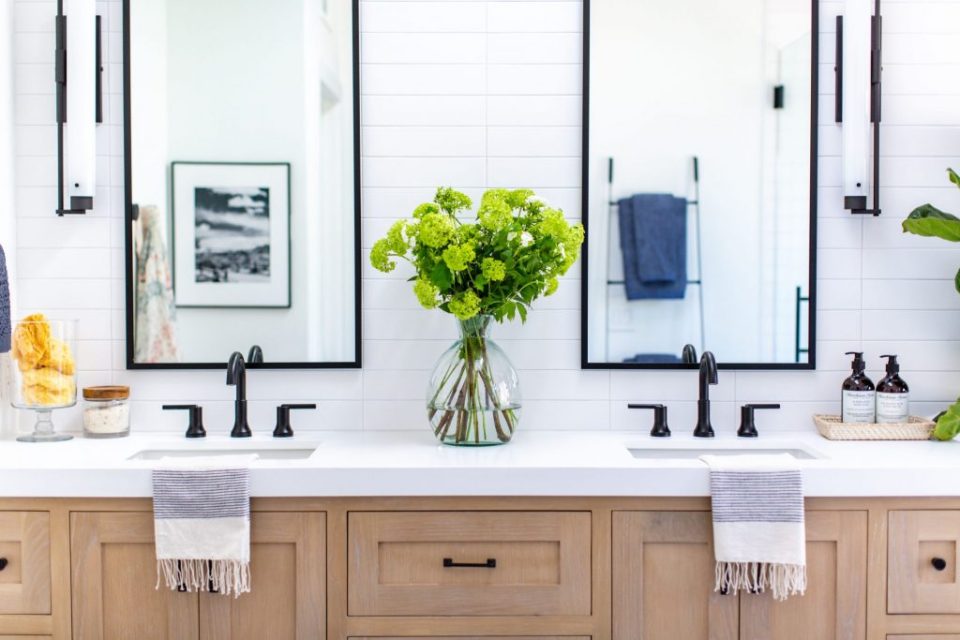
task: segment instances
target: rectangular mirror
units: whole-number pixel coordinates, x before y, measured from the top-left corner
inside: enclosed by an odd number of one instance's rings
[[[124,108],[126,208],[127,368],[223,368],[232,351],[240,351],[253,365],[269,368],[358,367],[360,362],[359,307],[359,86],[357,0],[124,0]]]
[[[584,368],[681,368],[690,366],[704,350],[711,350],[724,368],[759,369],[814,369],[815,258],[816,252],[817,0],[585,0],[584,79],[583,217],[587,230],[583,285],[582,358]]]

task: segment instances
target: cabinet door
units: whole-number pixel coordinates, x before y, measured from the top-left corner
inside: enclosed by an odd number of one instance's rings
[[[863,512],[812,511],[806,514],[808,587],[804,596],[788,598],[785,602],[776,602],[769,593],[757,595],[743,593],[741,597],[741,640],[863,640],[866,636],[866,577],[867,515]]]
[[[148,512],[74,513],[71,517],[71,543],[73,640],[196,640],[198,636],[198,594],[172,591],[162,586],[158,590],[152,514]]]
[[[326,574],[325,551],[325,515],[321,513],[280,513],[258,512],[251,516],[251,592],[237,598],[203,592],[200,597],[200,627],[202,640],[309,640],[314,640],[325,637],[325,590]]]
[[[712,524],[709,512],[618,512],[613,515],[613,640],[735,640],[738,636],[738,597],[714,593],[715,565],[712,543]]]

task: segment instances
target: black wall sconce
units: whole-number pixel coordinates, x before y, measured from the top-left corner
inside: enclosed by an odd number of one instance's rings
[[[58,198],[57,215],[83,214],[92,209],[96,187],[96,125],[102,122],[102,80],[103,74],[101,17],[96,14],[96,0],[58,0],[56,22],[56,47],[55,66],[57,137],[58,143]]]
[[[882,49],[882,18],[880,12],[880,0],[845,0],[843,14],[836,17],[836,62],[835,121],[842,126],[843,184],[844,208],[855,214],[880,215],[880,144]]]

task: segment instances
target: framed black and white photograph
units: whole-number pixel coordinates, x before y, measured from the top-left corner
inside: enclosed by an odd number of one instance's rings
[[[173,162],[171,173],[173,204],[174,287],[176,306],[181,307],[237,307],[290,308],[290,165],[286,163],[217,163]]]

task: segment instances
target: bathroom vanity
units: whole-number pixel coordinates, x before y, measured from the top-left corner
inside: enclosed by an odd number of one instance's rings
[[[510,447],[482,452],[436,446],[428,434],[318,432],[313,439],[231,441],[214,435],[199,443],[168,435],[139,435],[113,442],[76,441],[45,449],[11,444],[0,465],[0,555],[8,561],[0,573],[0,638],[408,638],[677,638],[943,640],[960,635],[957,534],[960,529],[960,500],[954,487],[956,445],[935,443],[831,443],[806,433],[770,436],[745,444],[724,436],[703,444],[681,434],[661,443],[639,434],[524,433]],[[767,594],[715,594],[707,469],[694,455],[734,447],[757,451],[792,450],[802,461],[807,494],[808,594],[778,604]],[[237,599],[211,594],[157,590],[150,494],[150,457],[241,450],[261,453],[251,470],[253,591]]]

